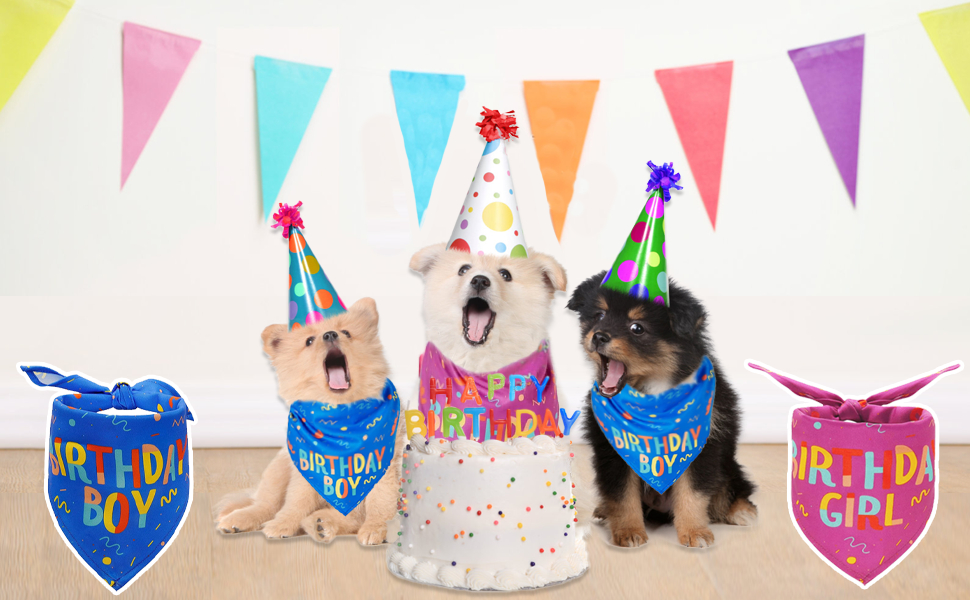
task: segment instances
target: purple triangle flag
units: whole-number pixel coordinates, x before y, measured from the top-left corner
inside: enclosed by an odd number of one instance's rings
[[[856,201],[856,191],[865,35],[852,37],[789,51],[789,55],[795,67],[822,132],[854,206]]]

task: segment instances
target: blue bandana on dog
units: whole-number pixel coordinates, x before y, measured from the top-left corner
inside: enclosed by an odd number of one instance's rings
[[[715,380],[712,363],[705,355],[693,383],[686,383],[657,395],[643,394],[628,386],[613,397],[605,397],[599,394],[597,384],[591,391],[592,407],[597,423],[618,453],[646,483],[662,494],[680,477],[702,450],[709,436],[712,405],[715,392]]]
[[[341,405],[310,401],[296,401],[290,406],[287,446],[292,460],[300,473],[325,500],[342,514],[347,515],[363,500],[384,474],[393,458],[400,404],[394,384],[387,380],[380,398],[371,398]]]
[[[74,393],[53,398],[48,443],[48,462],[45,479],[50,511],[60,532],[79,558],[116,593],[122,590],[167,549],[189,509],[192,485],[190,475],[191,456],[186,420],[194,420],[180,392],[166,382],[148,378],[131,386],[120,382],[110,389],[77,375],[66,376],[46,366],[20,366],[35,386],[60,388]],[[155,414],[101,414],[111,408],[126,411],[141,409]]]

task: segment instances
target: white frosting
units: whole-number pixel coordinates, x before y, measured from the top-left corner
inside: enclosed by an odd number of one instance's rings
[[[583,530],[578,527],[569,468],[571,453],[568,443],[545,436],[515,438],[509,441],[491,440],[480,443],[463,439],[448,441],[414,436],[404,454],[401,493],[401,530],[388,551],[389,570],[403,578],[451,588],[505,591],[541,587],[576,577],[589,568]]]
[[[437,577],[438,568],[434,564],[427,562],[421,562],[411,572],[411,576],[416,580],[425,583],[433,584],[438,582]]]

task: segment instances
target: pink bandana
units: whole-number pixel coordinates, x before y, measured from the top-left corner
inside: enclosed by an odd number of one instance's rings
[[[548,343],[544,341],[536,352],[496,371],[487,373],[471,373],[446,358],[430,341],[419,361],[420,384],[419,411],[406,411],[408,437],[417,432],[429,437],[452,439],[463,437],[477,441],[536,435],[561,436],[558,421],[560,411]]]
[[[961,368],[958,364],[859,400],[843,399],[840,395],[774,372],[763,366],[749,362],[748,367],[766,373],[798,396],[818,402],[821,406],[810,405],[792,408],[790,447],[791,455],[789,485],[792,519],[807,543],[834,568],[865,588],[905,557],[919,541],[935,513],[938,484],[936,423],[931,411],[919,407],[883,405],[912,396],[944,373]]]

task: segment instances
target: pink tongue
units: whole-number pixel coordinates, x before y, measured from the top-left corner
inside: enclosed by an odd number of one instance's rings
[[[622,362],[614,360],[610,360],[608,364],[606,376],[603,382],[603,387],[610,388],[616,388],[625,371],[625,366]]]
[[[474,342],[481,341],[484,335],[487,326],[492,316],[492,311],[488,310],[480,312],[474,312],[469,309],[468,316],[468,339]]]
[[[349,385],[347,378],[345,369],[342,367],[328,367],[327,370],[329,378],[329,384],[330,388],[335,390],[342,389],[348,389]]]

